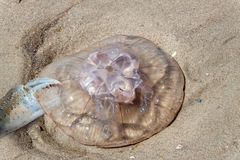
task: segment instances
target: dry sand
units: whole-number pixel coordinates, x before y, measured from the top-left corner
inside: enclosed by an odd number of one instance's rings
[[[0,139],[0,160],[51,159],[132,159],[143,160],[147,159],[160,160],[179,160],[194,159],[229,160],[240,159],[240,95],[240,36],[239,32],[240,24],[240,2],[236,0],[157,0],[146,1],[142,0],[121,1],[105,0],[82,0],[78,1],[70,0],[66,1],[62,0],[22,0],[20,4],[17,0],[0,0],[0,74],[0,96],[4,95],[11,87],[26,81],[33,76],[29,71],[36,72],[44,65],[50,63],[52,59],[76,52],[95,42],[112,35],[119,34],[135,35],[142,36],[153,41],[169,54],[173,54],[183,70],[186,77],[186,96],[182,109],[174,122],[167,128],[158,134],[143,142],[136,145],[119,149],[97,149],[95,157],[87,154],[83,157],[79,156],[62,155],[57,151],[46,152],[40,151],[34,147],[26,133],[26,128]]]

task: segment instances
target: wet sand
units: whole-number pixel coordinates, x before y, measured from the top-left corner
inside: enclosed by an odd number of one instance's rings
[[[240,111],[239,107],[240,103],[239,97],[240,93],[240,51],[239,47],[240,39],[239,33],[240,23],[240,2],[233,0],[225,1],[221,0],[203,1],[192,0],[126,1],[97,0],[83,1],[25,0],[20,3],[16,0],[0,0],[0,7],[0,87],[1,98],[11,87],[23,83],[32,78],[38,73],[41,68],[56,58],[71,54],[83,49],[92,44],[107,37],[118,34],[135,35],[144,37],[151,40],[161,47],[164,51],[174,56],[183,70],[186,80],[185,100],[181,110],[173,123],[167,128],[147,140],[136,145],[118,149],[99,149],[93,148],[91,154],[86,153],[84,156],[76,154],[72,156],[70,152],[62,154],[61,150],[41,151],[33,145],[26,131],[29,126],[0,139],[0,160],[51,159],[108,159],[112,160],[121,159],[134,159],[141,160],[150,159],[157,160],[162,159],[166,160],[205,159],[232,160],[240,158],[239,148],[240,144]]]

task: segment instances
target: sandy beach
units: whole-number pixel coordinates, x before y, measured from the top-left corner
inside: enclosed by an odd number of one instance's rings
[[[185,98],[182,108],[177,117],[171,125],[156,135],[138,144],[126,147],[114,149],[103,149],[92,147],[83,148],[84,155],[74,151],[69,152],[63,148],[35,144],[29,136],[29,128],[33,123],[15,132],[0,139],[0,160],[43,160],[47,159],[80,160],[94,159],[115,160],[128,159],[144,160],[148,159],[157,160],[196,160],[200,159],[215,160],[240,160],[240,95],[240,17],[240,2],[236,0],[201,0],[153,0],[149,1],[137,0],[126,1],[102,0],[58,0],[22,0],[19,4],[19,0],[0,0],[0,97],[4,96],[9,89],[19,84],[25,83],[36,75],[42,68],[56,59],[79,51],[96,42],[113,35],[119,34],[140,36],[149,39],[175,58],[183,70],[186,80]]]

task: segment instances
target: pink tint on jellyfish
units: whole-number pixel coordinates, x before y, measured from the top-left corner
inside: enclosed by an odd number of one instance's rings
[[[104,52],[95,52],[89,55],[87,59],[83,64],[81,68],[80,77],[79,81],[83,89],[87,91],[89,95],[95,98],[102,99],[107,99],[111,100],[115,102],[130,103],[135,99],[135,89],[143,82],[139,74],[139,62],[137,58],[127,53],[119,52],[119,49],[111,49],[113,50],[108,50]]]

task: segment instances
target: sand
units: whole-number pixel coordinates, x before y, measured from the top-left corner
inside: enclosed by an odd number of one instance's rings
[[[217,160],[229,160],[240,159],[240,108],[240,102],[239,98],[240,92],[240,50],[239,46],[240,40],[239,32],[240,24],[240,2],[236,0],[204,0],[200,1],[194,0],[158,0],[145,1],[141,0],[131,1],[96,0],[67,1],[43,0],[22,0],[20,4],[17,0],[0,0],[0,7],[0,87],[0,98],[12,87],[25,82],[36,74],[40,68],[57,58],[83,49],[95,42],[116,34],[138,35],[151,40],[157,44],[165,51],[174,56],[182,68],[186,78],[185,100],[181,110],[173,123],[166,129],[147,140],[136,145],[118,149],[93,149],[94,154],[87,153],[83,156],[79,154],[72,155],[71,153],[61,154],[64,149],[45,151],[37,148],[33,145],[26,131],[27,127],[0,139],[0,160],[51,159],[107,159],[114,160],[121,159],[186,160],[204,159]]]

